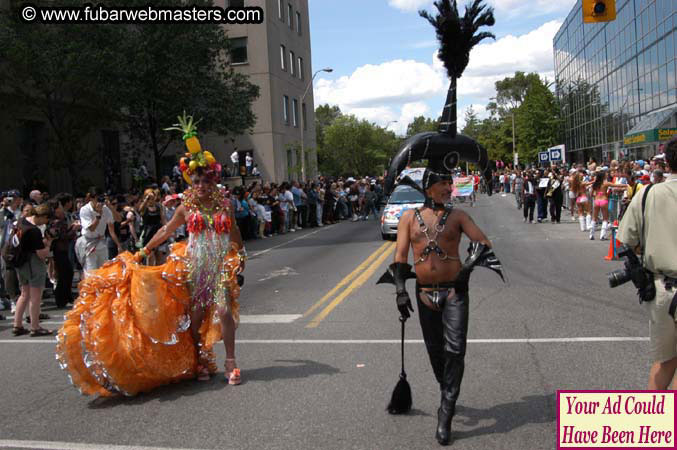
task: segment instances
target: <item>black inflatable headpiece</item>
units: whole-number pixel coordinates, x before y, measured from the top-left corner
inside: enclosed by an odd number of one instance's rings
[[[469,61],[470,49],[483,39],[489,37],[494,38],[493,34],[486,32],[477,32],[480,27],[494,25],[493,9],[482,4],[484,0],[474,0],[466,7],[464,17],[459,17],[456,0],[439,0],[434,3],[439,12],[434,17],[425,11],[420,11],[420,15],[425,18],[434,26],[440,45],[438,56],[446,68],[451,81],[441,118],[438,132],[425,132],[410,137],[403,145],[390,163],[384,185],[385,194],[389,195],[397,183],[400,172],[414,161],[427,160],[428,164],[423,177],[423,189],[426,189],[436,182],[451,178],[454,168],[461,162],[467,162],[477,165],[487,181],[491,181],[491,166],[486,149],[469,137],[457,134],[456,125],[456,83]],[[487,191],[491,196],[491,188]]]

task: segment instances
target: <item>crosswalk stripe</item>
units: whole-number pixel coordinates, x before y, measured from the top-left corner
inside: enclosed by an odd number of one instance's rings
[[[573,337],[571,338],[559,338],[489,339],[468,339],[468,344],[524,344],[563,343],[599,343],[622,342],[648,342],[650,337]],[[402,341],[398,339],[282,339],[237,339],[235,343],[240,344],[338,344],[342,345],[363,344],[398,344]],[[0,344],[5,343],[56,343],[55,339],[16,338],[0,340]],[[422,344],[425,342],[421,339],[406,339],[405,344]]]
[[[291,323],[302,317],[302,314],[270,314],[248,315],[240,315],[240,324],[286,324]],[[62,325],[65,321],[54,321],[48,320],[39,322],[43,325]],[[9,317],[8,320],[13,320],[13,317]]]

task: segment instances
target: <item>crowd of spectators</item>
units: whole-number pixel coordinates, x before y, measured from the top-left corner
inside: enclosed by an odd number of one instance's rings
[[[37,304],[38,315],[43,319],[48,316],[39,311],[44,288],[52,290],[58,308],[73,302],[75,285],[92,270],[97,268],[123,251],[135,252],[149,241],[158,229],[170,220],[182,200],[184,185],[174,177],[164,176],[158,182],[137,186],[134,192],[120,193],[105,192],[94,186],[85,194],[75,195],[62,193],[52,196],[45,190],[32,190],[26,195],[15,189],[0,194],[0,240],[2,281],[0,285],[0,310],[9,309],[18,315],[28,308],[32,316]],[[377,219],[383,197],[382,178],[318,178],[307,182],[264,183],[259,180],[245,186],[221,186],[232,205],[236,220],[245,240],[261,239],[306,228],[322,226],[344,220],[366,220],[370,215]],[[185,226],[179,228],[168,242],[154,251],[146,261],[149,265],[162,264],[172,242],[186,239]],[[18,262],[10,259],[6,251],[18,248],[23,255]],[[24,262],[31,260],[29,277],[22,276]],[[15,323],[15,334],[23,334],[20,317]],[[25,246],[28,233],[35,242]],[[44,264],[44,274],[40,272]]]
[[[612,227],[620,220],[633,197],[645,186],[663,182],[666,168],[663,154],[660,153],[648,160],[613,160],[599,164],[592,158],[585,164],[581,163],[520,170],[508,169],[494,173],[493,188],[496,193],[514,194],[517,208],[522,209],[525,223],[543,222],[560,223],[562,219],[562,209],[568,210],[570,218],[573,222],[579,222],[581,232],[588,232],[589,240],[595,240],[597,225],[601,225],[599,239],[604,240],[608,239]]]

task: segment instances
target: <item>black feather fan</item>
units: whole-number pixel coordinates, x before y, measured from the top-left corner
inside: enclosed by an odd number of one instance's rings
[[[440,43],[439,57],[446,69],[450,78],[460,78],[469,61],[469,55],[472,48],[485,38],[496,38],[491,32],[477,32],[481,26],[493,26],[495,22],[492,8],[484,4],[482,0],[473,0],[471,4],[466,5],[465,14],[462,18],[458,14],[457,0],[439,0],[434,2],[439,14],[433,16],[424,10],[419,11],[420,15],[427,20],[435,27],[437,38]]]

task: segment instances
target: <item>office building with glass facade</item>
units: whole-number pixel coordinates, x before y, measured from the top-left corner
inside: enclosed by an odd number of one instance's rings
[[[583,24],[582,1],[578,1],[553,39],[557,95],[561,105],[567,161],[608,160],[622,158],[648,157],[658,152],[659,146],[677,133],[677,97],[675,54],[677,31],[677,0],[616,0],[617,20],[605,23]]]

